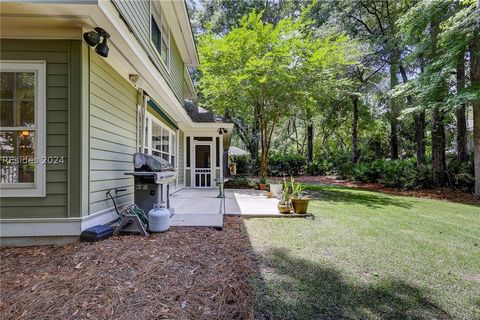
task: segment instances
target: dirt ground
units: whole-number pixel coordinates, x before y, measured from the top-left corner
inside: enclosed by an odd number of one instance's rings
[[[335,176],[298,176],[300,177],[295,177],[296,181],[315,184],[316,183],[321,184],[336,185],[375,191],[405,196],[409,196],[450,201],[453,202],[468,204],[476,204],[480,205],[480,200],[474,198],[473,194],[468,193],[446,188],[411,190],[403,190],[386,187],[380,184],[370,183],[358,183],[345,180],[337,180]]]
[[[1,319],[218,319],[248,319],[252,317],[252,290],[248,280],[252,272],[252,266],[248,251],[248,241],[240,218],[226,218],[225,228],[221,231],[210,228],[173,228],[165,233],[152,235],[147,238],[133,235],[116,237],[92,244],[79,242],[68,245],[0,249],[1,298],[0,307]]]

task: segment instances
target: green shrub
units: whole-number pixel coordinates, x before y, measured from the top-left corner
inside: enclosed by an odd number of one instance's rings
[[[236,177],[232,178],[225,182],[224,187],[228,189],[228,188],[233,189],[247,189],[254,188],[255,184],[255,182],[251,179],[247,177],[241,176],[234,176]]]
[[[347,163],[339,166],[337,173],[338,177],[364,183],[379,183],[388,187],[392,187],[406,189],[415,189],[432,187],[432,170],[430,164],[421,168],[417,168],[415,159],[389,160],[378,159],[368,163],[364,162],[355,164]]]
[[[392,187],[408,189],[416,189],[426,187],[418,179],[418,173],[419,173],[414,160],[406,159],[408,160],[377,160],[371,164],[378,164],[378,166],[374,167],[378,176],[377,182],[389,187]],[[430,177],[427,181],[431,181]],[[428,174],[428,171],[424,172]]]
[[[293,175],[294,176],[298,175],[304,171],[306,163],[306,159],[302,156],[297,154],[288,154],[273,152],[269,154],[268,171],[268,175],[273,176],[283,176],[287,175],[289,176]]]
[[[475,182],[473,160],[473,155],[467,163],[459,161],[456,155],[448,155],[447,160],[447,166],[448,170],[447,173],[450,186],[465,192],[473,192]]]
[[[246,155],[241,155],[235,156],[236,167],[238,176],[249,176],[253,174],[252,167],[252,163],[253,163],[251,158],[248,154]]]
[[[323,160],[315,160],[308,164],[307,163],[306,172],[309,175],[325,175],[331,173],[333,170],[333,164],[327,160],[325,159]]]

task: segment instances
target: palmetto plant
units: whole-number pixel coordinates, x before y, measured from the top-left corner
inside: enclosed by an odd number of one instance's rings
[[[289,186],[286,180],[284,178],[283,187],[282,196],[280,200],[280,203],[284,205],[288,205],[290,201],[290,196],[291,196],[289,188]]]
[[[295,180],[292,175],[290,179],[291,191],[291,198],[295,198],[299,199],[303,197],[304,193],[304,188],[302,184],[298,182],[295,182]]]

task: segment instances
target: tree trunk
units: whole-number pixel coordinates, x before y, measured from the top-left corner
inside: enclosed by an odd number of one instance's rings
[[[435,107],[432,113],[432,158],[433,180],[434,186],[439,187],[445,186],[447,181],[446,176],[445,141],[445,136],[444,115],[442,111],[437,107]]]
[[[309,122],[307,126],[307,163],[309,163],[313,161],[313,151],[314,145],[313,147],[314,136],[314,132],[313,123]]]
[[[352,97],[353,106],[353,110],[352,129],[352,163],[357,163],[359,158],[358,151],[358,123],[359,119],[358,108],[359,99],[357,95]]]
[[[268,156],[267,146],[265,142],[266,138],[266,134],[263,124],[262,127],[260,131],[261,135],[261,151],[259,167],[259,174],[261,178],[266,178],[267,176]]]
[[[444,113],[438,106],[434,106],[432,113],[432,160],[433,182],[434,186],[439,187],[445,186],[447,181],[446,173],[445,136]],[[437,38],[440,30],[438,21],[434,20],[431,24],[431,32],[430,36],[432,39],[433,45],[429,57],[430,64],[437,58]],[[436,99],[437,105],[444,102],[444,93],[446,93],[448,89],[446,83],[442,83],[441,85],[440,91],[436,93]]]
[[[251,130],[252,139],[250,144],[249,151],[251,156],[252,164],[252,168],[253,174],[257,174],[258,170],[259,162],[259,157],[260,141],[261,137],[260,132],[260,127],[258,119],[254,122],[254,124]]]
[[[425,164],[425,148],[426,150],[425,143],[425,111],[421,111],[413,114],[415,130],[416,150],[416,157],[417,167],[423,167]]]
[[[392,159],[398,159],[399,150],[398,143],[398,118],[399,114],[398,105],[396,98],[391,98],[390,101],[390,151]],[[390,67],[390,89],[394,89],[398,83],[397,75],[398,55],[396,52],[393,52],[391,56]]]
[[[417,167],[422,167],[425,163],[425,111],[420,111],[413,114],[415,132],[416,150],[416,157]],[[406,84],[408,81],[408,79],[406,71],[402,64],[400,64],[399,68],[402,78],[403,83]],[[414,103],[412,95],[407,95],[407,103],[409,107],[413,107]]]
[[[247,127],[242,123],[231,120],[236,123],[235,129],[239,136],[241,140],[244,144],[247,150],[250,154],[253,166],[252,167],[252,174],[256,174],[258,164],[259,150],[259,133],[258,128],[252,127],[253,128]]]
[[[473,131],[474,153],[475,188],[475,195],[480,198],[480,99],[476,99],[472,104],[473,110],[473,115],[474,127]],[[470,59],[471,81],[471,86],[477,90],[480,90],[480,15],[477,19],[476,27],[474,31],[474,36],[471,43],[470,50]],[[477,11],[480,11],[480,0],[477,0]]]
[[[457,156],[461,162],[467,162],[468,160],[467,132],[466,119],[466,108],[465,104],[461,104],[463,105],[456,111],[457,131]],[[457,67],[456,75],[457,83],[456,81],[457,94],[464,89],[465,83],[465,72],[464,57],[463,52],[459,60]]]

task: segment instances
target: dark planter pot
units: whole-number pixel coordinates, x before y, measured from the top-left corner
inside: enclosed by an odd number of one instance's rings
[[[294,198],[291,200],[293,205],[293,209],[296,214],[306,214],[307,212],[309,201],[309,199],[296,199]]]
[[[291,211],[291,206],[289,205],[282,204],[279,202],[277,206],[279,213],[284,214],[289,214]]]

